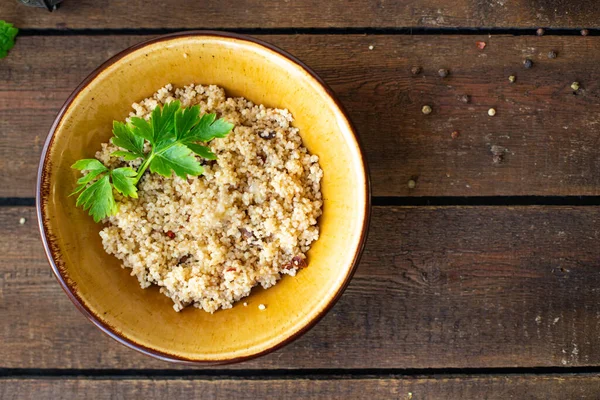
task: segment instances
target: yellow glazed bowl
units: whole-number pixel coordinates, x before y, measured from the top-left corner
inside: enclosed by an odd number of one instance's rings
[[[194,363],[223,363],[239,361],[269,352],[291,341],[314,325],[337,300],[348,283],[357,265],[366,237],[370,211],[370,189],[365,162],[354,129],[331,91],[310,69],[288,54],[260,41],[237,35],[215,32],[186,32],[152,39],[124,51],[103,64],[86,79],[68,99],[52,126],[42,154],[38,176],[37,209],[41,235],[49,261],[60,284],[74,303],[96,326],[116,340],[134,349],[164,360]],[[75,197],[68,197],[79,174],[69,167],[78,159],[91,157],[111,136],[112,121],[127,118],[132,103],[147,97],[169,82],[180,87],[193,82],[223,86],[228,96],[243,96],[259,104],[290,109],[308,151],[319,156],[324,175],[322,189],[324,199],[323,216],[319,219],[320,239],[314,243],[308,254],[309,265],[294,277],[285,277],[269,290],[255,289],[247,300],[248,308],[237,302],[233,308],[212,314],[190,307],[176,314],[169,298],[159,293],[158,288],[141,289],[136,278],[130,275],[130,269],[121,269],[120,261],[104,252],[99,235],[102,226],[75,205]],[[268,308],[261,312],[257,306],[262,303]]]

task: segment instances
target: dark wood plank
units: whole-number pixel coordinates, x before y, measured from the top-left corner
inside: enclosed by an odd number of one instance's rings
[[[600,326],[600,208],[594,207],[416,207],[376,207],[365,252],[355,277],[339,303],[313,330],[289,346],[263,358],[227,368],[409,368],[549,367],[600,365],[600,348],[596,345]],[[70,302],[54,280],[39,243],[33,207],[1,207],[0,212],[0,314],[5,322],[0,330],[2,347],[1,368],[169,368],[173,366],[140,355],[112,341],[85,320]],[[18,224],[21,217],[28,219],[24,225]]]
[[[193,398],[212,399],[223,398],[240,399],[287,398],[318,399],[328,398],[361,399],[391,399],[410,400],[433,399],[487,399],[491,400],[520,399],[560,400],[567,399],[596,399],[600,386],[600,377],[596,375],[550,375],[546,376],[484,376],[440,378],[401,378],[309,379],[220,379],[192,378],[176,379],[121,378],[117,380],[103,378],[96,379],[84,378],[48,379],[41,378],[0,380],[0,395],[4,400],[51,399],[90,399],[99,400],[121,398],[166,399],[175,398]]]
[[[261,37],[294,53],[313,67],[336,91],[355,122],[366,150],[370,164],[374,196],[477,196],[500,195],[600,195],[600,158],[598,148],[600,137],[600,58],[599,37],[420,36],[293,36],[284,35]],[[23,37],[0,69],[0,128],[3,144],[0,148],[0,197],[32,197],[39,154],[48,129],[56,113],[72,89],[95,67],[111,55],[144,38],[127,36],[77,36],[73,37]],[[521,64],[526,55],[535,61],[533,69],[524,69]],[[439,68],[450,68],[450,75],[445,80],[436,75]],[[423,66],[424,74],[411,76],[411,65]],[[434,112],[426,117],[420,112],[424,104],[432,105]],[[471,104],[462,104],[456,97],[463,94],[471,95]],[[573,81],[580,81],[581,88],[575,96],[570,86]],[[479,39],[488,43],[483,52],[474,46]],[[558,52],[558,59],[548,59],[546,53],[552,49]],[[492,149],[499,149],[500,162],[495,163]],[[497,110],[497,116],[489,117],[487,113],[490,106]],[[416,188],[411,190],[406,184],[411,179],[416,179]],[[513,73],[518,81],[511,85],[507,78]],[[458,129],[460,136],[453,140],[450,133]]]
[[[51,14],[39,9],[27,9],[14,1],[3,1],[0,7],[0,15],[24,28],[93,29],[169,28],[174,29],[225,28],[315,28],[376,27],[380,28],[419,27],[435,28],[444,27],[475,27],[536,28],[540,26],[562,28],[599,27],[600,13],[595,0],[566,1],[546,0],[485,0],[481,1],[459,0],[452,1],[420,0],[400,0],[390,1],[350,0],[330,2],[315,0],[272,2],[256,0],[213,0],[195,1],[177,0],[148,2],[143,0],[111,1],[98,2],[91,0],[65,1],[59,11]]]

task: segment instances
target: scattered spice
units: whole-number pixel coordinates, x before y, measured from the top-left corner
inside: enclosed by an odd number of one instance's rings
[[[371,44],[368,48],[370,49],[368,50],[373,50],[374,48],[373,44],[372,46]]]
[[[258,307],[258,309],[262,311],[266,309],[266,306],[263,304],[259,304]]]
[[[306,268],[307,266],[306,260],[303,258],[299,256],[294,256],[291,262],[291,264],[294,266],[298,268]]]
[[[270,131],[266,131],[266,130],[261,133],[258,135],[262,138],[268,140],[270,140],[276,137],[276,131],[272,130]]]
[[[545,34],[545,30],[542,28],[538,28],[536,31],[536,35],[539,36],[543,36]]]
[[[235,272],[236,270],[236,268],[231,267],[227,269],[226,268],[226,272]]]
[[[532,67],[533,65],[533,61],[530,59],[525,59],[523,62],[523,66],[528,69]]]
[[[494,108],[490,108],[488,111],[488,115],[491,116],[495,116],[496,114],[496,110]]]
[[[514,83],[516,80],[516,76],[514,75],[510,75],[508,79],[510,83]]]
[[[588,36],[589,34],[589,30],[587,29],[582,29],[580,32],[582,36]]]
[[[504,154],[506,151],[505,147],[494,145],[490,148],[493,158],[493,162],[494,164],[498,164],[502,162],[503,160]]]
[[[571,89],[575,91],[579,90],[580,89],[580,85],[579,82],[573,82],[571,85]]]
[[[178,264],[182,264],[189,260],[191,256],[188,254],[189,255],[185,255],[179,259]]]
[[[27,221],[26,218],[22,217],[19,220],[19,224],[22,225],[24,225],[26,222]]]
[[[470,96],[468,95],[458,95],[457,98],[459,101],[466,104],[470,102]]]
[[[170,239],[174,239],[176,236],[174,232],[170,230],[166,232],[166,237],[167,235]]]
[[[426,115],[430,114],[432,112],[432,108],[428,105],[424,105],[422,108],[422,113]]]
[[[422,72],[422,68],[419,66],[414,66],[411,68],[411,72],[413,75],[417,75],[421,73]]]
[[[456,131],[456,130],[451,133],[451,138],[453,139],[457,139],[460,135],[459,131]]]
[[[477,41],[476,44],[477,48],[481,50],[483,50],[486,46],[486,42],[481,41]]]
[[[553,59],[557,58],[557,52],[553,51],[550,51],[547,56],[548,56],[549,59]]]
[[[446,69],[442,69],[444,68],[438,70],[438,75],[443,78],[447,77],[449,73],[450,72]]]
[[[240,228],[240,232],[245,239],[249,239],[253,237],[254,236],[252,231],[250,231],[244,228]]]
[[[410,179],[407,184],[408,188],[410,189],[414,189],[416,186],[416,181],[412,179]]]

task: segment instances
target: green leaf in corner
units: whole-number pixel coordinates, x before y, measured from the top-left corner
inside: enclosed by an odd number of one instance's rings
[[[0,20],[0,59],[1,59],[7,56],[9,50],[13,48],[15,44],[15,38],[19,30],[13,26],[14,25],[3,20]]]
[[[76,206],[82,206],[84,210],[89,210],[89,214],[93,217],[94,221],[98,222],[102,219],[108,216],[113,215],[117,212],[117,208],[112,191],[112,187],[109,179],[109,175],[106,175],[101,178],[86,188],[79,196],[76,203]]]
[[[204,146],[192,143],[189,143],[185,145],[196,154],[199,156],[209,160],[214,160],[217,158],[215,154],[206,146]]]
[[[173,145],[161,153],[157,153],[150,164],[150,171],[166,177],[170,177],[174,171],[181,178],[186,179],[188,175],[196,176],[201,174],[204,171],[202,167],[193,155],[191,150],[184,145],[178,143]]]
[[[133,133],[133,125],[129,125],[114,120],[113,125],[113,131],[114,137],[111,138],[111,142],[115,145],[128,151],[128,155],[122,154],[118,155],[123,157],[128,161],[137,158],[144,158],[144,138]]]
[[[128,167],[123,167],[115,169],[111,172],[112,182],[115,189],[120,193],[126,196],[134,198],[138,198],[135,177],[138,174],[132,168]]]

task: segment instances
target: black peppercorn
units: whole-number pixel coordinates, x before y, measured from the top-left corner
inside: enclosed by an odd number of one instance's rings
[[[557,53],[554,51],[550,51],[548,54],[548,58],[553,59],[557,58]]]
[[[266,130],[261,133],[258,135],[262,138],[268,140],[272,139],[276,137],[276,132],[272,130],[270,131],[269,131]]]
[[[588,36],[589,34],[589,30],[587,29],[582,29],[580,32],[582,36]]]
[[[542,28],[538,28],[536,32],[537,36],[543,36],[545,32],[546,31]]]
[[[446,69],[439,69],[438,71],[438,75],[443,78],[447,77],[449,73],[450,72]]]
[[[524,67],[528,69],[532,67],[533,65],[533,63],[531,59],[525,59],[523,62]]]

